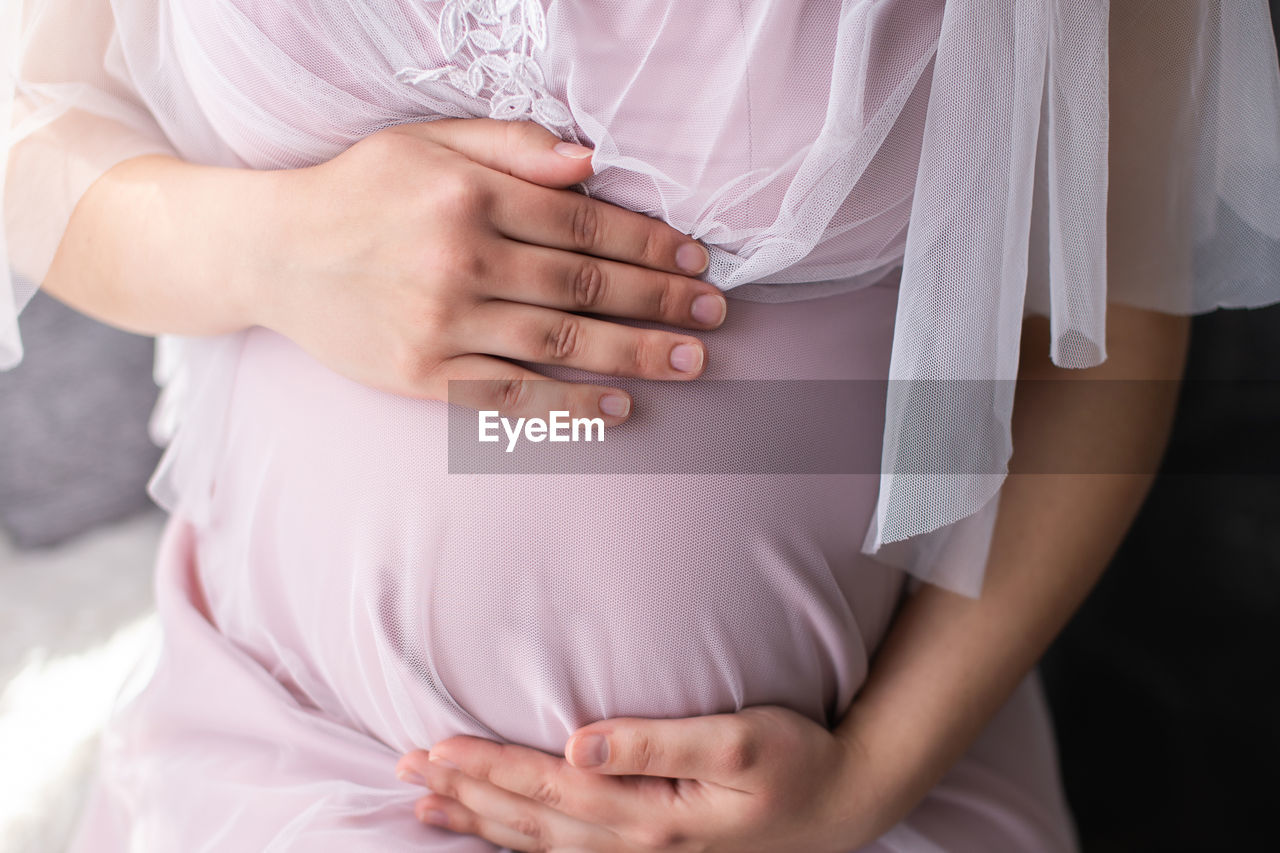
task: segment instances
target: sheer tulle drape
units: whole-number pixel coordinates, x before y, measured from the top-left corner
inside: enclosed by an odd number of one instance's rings
[[[1036,313],[1050,318],[1051,357],[1058,366],[1084,369],[1106,359],[1106,302],[1112,301],[1178,315],[1280,301],[1280,80],[1267,6],[1262,2],[1054,2],[984,3],[950,0],[943,20],[904,264],[894,347],[878,521],[869,530],[864,549],[961,592],[979,592],[990,537],[998,493],[1012,450],[1010,426],[1022,317]]]
[[[284,3],[277,0],[26,0],[6,5],[3,36],[10,79],[0,97],[10,114],[4,194],[7,295],[0,296],[0,364],[11,366],[22,354],[15,317],[40,281],[76,200],[98,175],[126,156],[165,150],[196,162],[263,168],[296,167],[325,160],[382,126],[448,115],[528,119],[596,148],[588,193],[665,219],[712,247],[709,279],[748,298],[771,302],[863,286],[902,266],[879,503],[863,549],[949,588],[976,594],[1010,450],[1011,382],[994,382],[961,396],[938,391],[954,379],[1007,380],[1016,376],[1021,320],[1030,313],[1051,318],[1053,360],[1061,366],[1086,367],[1104,360],[1107,300],[1181,314],[1279,301],[1280,86],[1265,0],[1168,0],[1161,2],[890,0],[711,2],[632,0],[588,4],[505,0],[381,0]],[[156,437],[171,443],[151,488],[161,502],[199,519],[241,335],[212,339],[162,338],[156,373],[168,386],[153,423]]]

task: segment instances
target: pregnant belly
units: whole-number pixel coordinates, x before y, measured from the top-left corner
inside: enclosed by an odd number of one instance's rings
[[[402,750],[463,732],[560,752],[569,733],[590,721],[613,716],[673,717],[729,712],[750,704],[782,704],[832,726],[859,688],[901,589],[902,575],[858,552],[877,493],[875,473],[655,473],[518,475],[449,473],[447,406],[363,388],[321,366],[287,340],[264,329],[250,332],[239,365],[224,455],[216,480],[213,518],[197,552],[202,583],[216,625],[304,702]],[[707,335],[709,379],[883,379],[887,374],[897,289],[879,285],[843,295],[779,305],[732,301],[725,327]],[[633,383],[637,414],[596,449],[606,454],[661,457],[680,440],[668,416],[694,406],[699,383]],[[846,432],[848,441],[879,448],[883,397]],[[770,436],[730,431],[722,440],[742,443],[744,457],[770,455]],[[746,423],[754,412],[723,411],[725,423]]]

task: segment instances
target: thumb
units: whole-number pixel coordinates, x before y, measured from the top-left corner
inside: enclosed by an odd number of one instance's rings
[[[566,188],[584,180],[593,174],[592,149],[574,143],[561,141],[556,135],[535,122],[479,118],[448,118],[400,126],[402,130],[418,135],[451,149],[482,165],[540,185],[555,188]]]
[[[565,756],[573,766],[613,775],[642,775],[701,780],[728,785],[750,768],[758,751],[755,732],[736,714],[721,714],[677,719],[615,718],[585,727],[575,732],[566,744]]]

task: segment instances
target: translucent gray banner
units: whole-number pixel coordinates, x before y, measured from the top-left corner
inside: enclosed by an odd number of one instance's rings
[[[455,401],[481,399],[481,383],[450,382],[449,472],[461,474],[766,475],[910,474],[923,475],[992,474],[1004,471],[998,452],[1002,407],[1016,390],[1015,402],[1048,395],[1070,412],[1142,408],[1163,410],[1181,396],[1201,395],[1213,405],[1245,408],[1257,418],[1259,428],[1280,435],[1280,381],[1041,380],[999,381],[977,380],[753,380],[656,383],[621,379],[614,383],[634,395],[633,416],[613,428],[585,421],[574,424],[568,413],[529,412],[522,421],[514,414],[476,411]],[[1016,471],[1046,474],[1151,474],[1151,453],[1134,453],[1134,442],[1099,434],[1071,437],[1076,449],[1033,460],[1019,459]],[[1280,473],[1277,457],[1243,459],[1229,451],[1230,436],[1223,436],[1223,452],[1164,462],[1166,473]],[[897,436],[898,455],[887,464],[882,461],[886,396],[901,393],[911,422],[923,426],[917,433]]]

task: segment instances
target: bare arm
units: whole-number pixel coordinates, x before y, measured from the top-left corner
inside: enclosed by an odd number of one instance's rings
[[[1086,468],[1097,446],[1113,444],[1135,471],[1154,471],[1166,444],[1176,400],[1177,381],[1151,384],[1152,395],[1132,395],[1124,405],[1103,406],[1102,395],[1071,394],[1064,383],[1019,383],[1013,418],[1015,451],[1004,487],[982,596],[975,601],[932,586],[922,587],[904,604],[872,666],[868,679],[836,733],[858,757],[857,778],[877,781],[876,791],[855,791],[857,815],[877,822],[852,828],[851,837],[869,841],[897,823],[956,762],[1035,663],[1099,578],[1136,514],[1154,477],[1150,474],[1031,474],[1018,472]],[[1026,321],[1019,379],[1179,379],[1184,365],[1189,319],[1139,310],[1112,303],[1108,308],[1108,361],[1087,371],[1056,368],[1047,360],[1048,322],[1038,317]],[[867,797],[878,801],[868,809]]]
[[[408,396],[445,400],[450,379],[488,380],[469,387],[473,406],[529,415],[559,408],[617,423],[630,412],[630,396],[609,387],[546,381],[513,361],[563,365],[610,375],[684,381],[700,376],[707,360],[701,341],[690,335],[618,324],[586,314],[638,319],[695,329],[713,329],[723,322],[728,303],[716,287],[694,277],[707,267],[707,251],[695,241],[658,220],[568,190],[591,174],[590,150],[564,144],[537,124],[486,119],[443,119],[392,127],[369,136],[326,163],[306,168],[268,171],[196,166],[162,154],[133,157],[111,168],[85,192],[71,217],[44,282],[47,291],[73,307],[113,325],[141,333],[217,334],[258,324],[284,334],[324,364],[363,384]]]
[[[89,188],[72,214],[42,288],[59,300],[106,323],[142,334],[168,333],[198,335],[229,333],[253,324],[254,312],[244,269],[265,223],[258,221],[274,182],[273,173],[197,166],[160,154],[128,159],[108,171]]]

